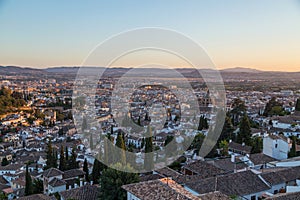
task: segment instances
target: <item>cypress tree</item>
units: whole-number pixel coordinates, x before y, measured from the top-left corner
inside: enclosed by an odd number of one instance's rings
[[[126,149],[125,144],[123,137],[123,134],[119,132],[116,140],[116,146],[121,149],[117,149],[116,151],[117,155],[116,158],[117,158],[116,162],[120,162],[122,164],[126,164],[126,151],[125,153]]]
[[[55,157],[52,146],[50,138],[49,141],[47,145],[46,158],[47,158],[46,165],[45,169],[48,169],[53,167],[57,167],[55,163],[56,161],[55,162]]]
[[[28,164],[26,164],[26,168],[25,183],[26,181],[25,186],[25,196],[27,196],[33,194],[33,191],[34,187],[33,189],[33,184],[30,173],[29,172],[28,168]]]
[[[295,107],[295,111],[300,111],[300,99],[297,99]]]
[[[144,167],[146,171],[150,171],[152,170],[154,166],[153,159],[154,158],[153,151],[153,147],[152,130],[150,126],[150,124],[147,128],[147,136],[145,140],[145,154]]]
[[[89,182],[89,172],[87,160],[85,158],[84,162],[83,171],[85,172],[85,176],[86,182]]]
[[[99,160],[95,159],[93,165],[92,176],[92,180],[94,184],[98,184],[99,183],[100,175],[101,175],[100,162]]]
[[[61,146],[60,153],[60,159],[59,166],[59,170],[64,171],[66,170],[66,162],[64,154],[64,148],[65,147]]]
[[[66,145],[65,150],[65,154],[66,152],[65,158],[66,162],[67,162],[69,158],[68,147]]]

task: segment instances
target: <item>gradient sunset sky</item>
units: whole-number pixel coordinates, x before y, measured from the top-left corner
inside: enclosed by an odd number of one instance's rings
[[[284,71],[300,71],[300,0],[157,0],[133,0],[109,1],[83,0],[79,1],[63,0],[51,0],[47,1],[39,0],[0,0],[0,65],[12,65],[36,67],[41,68],[55,66],[78,66],[95,46],[110,36],[126,30],[142,27],[159,27],[171,29],[181,32],[192,38],[204,48],[218,68],[247,67],[263,70]]]

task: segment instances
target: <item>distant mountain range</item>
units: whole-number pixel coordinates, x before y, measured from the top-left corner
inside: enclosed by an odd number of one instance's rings
[[[232,68],[220,70],[219,71],[223,78],[224,79],[240,79],[242,78],[251,80],[252,79],[274,79],[276,78],[281,79],[285,78],[286,79],[296,79],[300,80],[300,72],[290,72],[268,71],[262,71],[255,69],[236,67],[237,68]],[[43,75],[52,76],[60,74],[61,76],[66,75],[71,76],[75,76],[78,71],[80,67],[76,66],[72,67],[54,67],[42,69],[14,66],[0,66],[0,75],[39,75],[37,74]],[[109,68],[105,73],[109,76],[118,76],[122,75],[130,70],[129,68],[123,68]],[[175,69],[186,77],[197,77],[197,70],[190,68],[179,68]],[[137,74],[141,74],[146,71],[150,74],[151,70],[153,72],[158,69],[150,69],[152,68],[144,69],[141,68],[137,70]],[[167,75],[169,71],[166,69],[161,69],[160,73]],[[215,71],[211,69],[203,69],[199,70],[207,73]],[[90,70],[97,69],[104,69],[106,68],[100,67],[101,68],[95,67],[85,67]]]

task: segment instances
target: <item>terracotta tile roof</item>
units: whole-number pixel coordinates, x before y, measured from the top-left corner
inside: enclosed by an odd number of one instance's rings
[[[96,186],[90,185],[86,185],[81,187],[73,189],[60,192],[60,195],[65,199],[83,200],[90,200],[99,199],[99,188]]]
[[[204,161],[195,161],[197,162],[190,163],[186,165],[183,166],[183,169],[187,169],[193,172],[194,173],[202,176],[202,178],[206,178],[214,176],[220,174],[224,173],[225,171],[215,166]]]
[[[275,172],[267,172],[269,173],[264,173],[260,175],[265,181],[271,185],[276,185],[281,183],[285,183],[285,178],[284,178]]]
[[[219,191],[227,195],[236,195],[240,196],[250,194],[256,193],[270,189],[258,176],[251,171],[249,170],[247,171],[239,172],[237,173],[218,176],[197,181],[198,182],[192,182],[186,183],[186,186],[199,193],[199,194],[203,194],[215,191]]]
[[[218,191],[209,193],[199,196],[201,199],[202,200],[228,200],[232,199],[230,198],[226,195]]]
[[[160,179],[165,177],[159,174],[150,174],[148,175],[142,176],[139,178],[140,182],[148,181],[151,180],[155,180]]]
[[[67,179],[74,178],[76,177],[85,175],[85,172],[79,169],[73,169],[65,171],[63,175],[63,179]]]
[[[25,196],[18,199],[19,200],[54,200],[55,198],[56,197],[52,197],[42,194],[33,194],[35,195]]]
[[[179,175],[180,175],[180,173],[168,167],[166,167],[156,170],[155,171],[160,174],[166,177],[175,177]]]
[[[300,167],[291,167],[293,168],[288,168],[274,172],[283,178],[285,182],[289,182],[294,180],[296,179],[300,179]]]
[[[230,142],[228,146],[230,150],[231,149],[232,149],[236,151],[240,151],[245,153],[250,154],[252,148],[251,146],[243,145],[238,143],[232,142]]]
[[[263,164],[275,161],[277,161],[277,160],[273,158],[262,153],[258,153],[256,154],[250,154],[250,158],[249,159],[256,165]]]
[[[45,171],[44,170],[43,176],[48,177],[52,177],[62,175],[65,173],[63,172],[58,169],[54,168],[51,168],[49,169]]]
[[[178,184],[174,181],[170,179],[164,178],[165,179],[154,180],[143,182],[132,184],[122,186],[122,188],[131,193],[140,199],[145,200],[151,200],[156,199],[167,200],[171,199],[184,200],[196,200],[200,199],[199,197],[195,196],[191,193],[186,190],[180,185]]]
[[[55,178],[51,180],[48,184],[53,187],[57,187],[61,186],[66,185],[66,182],[65,181],[60,179]]]
[[[239,170],[247,168],[248,166],[237,157],[235,158],[235,162],[231,162],[231,158],[227,158],[223,159],[215,160],[212,162],[213,165],[227,172],[232,172],[235,170],[233,169]]]

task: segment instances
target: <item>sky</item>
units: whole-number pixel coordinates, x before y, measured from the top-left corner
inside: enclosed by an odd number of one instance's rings
[[[84,60],[97,45],[111,36],[130,29],[146,27],[160,27],[175,30],[188,36],[201,45],[218,68],[247,67],[261,70],[284,71],[300,71],[300,0],[157,0],[126,0],[122,1],[86,0],[77,1],[65,0],[53,0],[49,1],[33,0],[20,1],[16,0],[0,0],[0,65],[15,65],[42,68],[54,66],[80,66]],[[181,67],[182,63],[178,62],[177,67]]]

